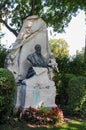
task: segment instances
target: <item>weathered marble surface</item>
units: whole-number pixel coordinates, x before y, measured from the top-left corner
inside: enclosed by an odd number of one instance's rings
[[[31,16],[29,17],[25,20],[21,30],[15,42],[12,46],[12,48],[8,56],[7,57],[10,61],[8,64],[8,60],[7,60],[6,65],[8,69],[12,71],[14,75],[17,82],[20,80],[24,79],[26,75],[29,65],[27,61],[27,59],[26,61],[28,55],[34,52],[34,47],[36,44],[40,44],[42,48],[42,53],[44,57],[48,59],[50,55],[50,49],[48,43],[47,31],[46,24],[41,18],[38,18],[38,16]]]
[[[23,80],[23,83],[20,89],[20,86],[18,86],[18,90],[17,94],[18,92],[17,96],[18,94],[17,98],[16,107],[20,107],[19,106],[22,108],[26,108],[25,109],[31,106],[35,108],[36,108],[42,103],[45,105],[43,106],[50,107],[56,106],[55,103],[56,90],[55,83],[49,79],[48,72],[49,71],[45,68],[41,68],[35,67],[34,68],[37,73],[37,74],[32,77],[33,78]]]

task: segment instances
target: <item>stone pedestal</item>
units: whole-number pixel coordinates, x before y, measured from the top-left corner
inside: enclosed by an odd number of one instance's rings
[[[20,106],[21,108],[25,109],[31,106],[32,107],[36,108],[41,106],[42,103],[45,107],[52,107],[56,106],[55,104],[56,88],[54,82],[49,79],[48,74],[48,70],[45,68],[41,68],[35,67],[37,68],[34,68],[37,74],[31,78],[29,79],[25,79],[22,83],[21,87],[19,86],[18,85],[17,94],[18,92],[17,96],[18,100],[15,101],[17,101],[15,106],[18,107]]]

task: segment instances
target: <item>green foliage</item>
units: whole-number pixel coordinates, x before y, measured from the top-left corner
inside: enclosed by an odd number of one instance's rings
[[[84,0],[74,0],[71,2],[72,1],[62,0],[30,0],[8,0],[10,1],[4,0],[0,0],[0,22],[1,22],[6,25],[6,27],[10,28],[8,27],[13,27],[14,28],[13,30],[17,32],[18,33],[21,28],[22,25],[24,20],[27,16],[34,15],[38,15],[38,16],[43,18],[46,22],[48,26],[52,26],[54,29],[54,31],[60,32],[64,31],[64,28],[68,26],[68,24],[72,18],[72,16],[76,16],[78,13],[80,9],[85,11],[86,13],[86,1]],[[10,26],[7,26],[7,23],[9,23],[10,23]],[[6,22],[9,20],[7,19],[10,19],[9,22]],[[9,30],[12,31],[12,28]]]
[[[60,73],[70,73],[78,76],[79,75],[86,76],[86,64],[84,60],[84,50],[80,51],[82,52],[77,51],[76,55],[72,56],[74,57],[69,57],[68,49],[68,45],[67,42],[62,39],[51,39],[50,42],[51,51],[52,51],[56,59],[56,61],[58,64],[58,68]]]
[[[71,114],[76,114],[82,117],[86,117],[86,77],[80,76],[73,78],[69,81],[68,90],[68,96],[69,94],[68,103],[68,109]]]
[[[68,43],[63,39],[54,39],[54,38],[49,41],[49,42],[51,50],[53,53],[55,57],[64,57],[67,56],[65,57],[69,56]]]
[[[69,123],[64,123],[60,128],[56,128],[55,130],[86,130],[86,121],[85,120],[83,121],[84,120],[80,121],[76,119],[74,120],[70,120]],[[54,129],[53,129],[53,130],[54,130]]]
[[[58,64],[58,68],[60,73],[70,73],[68,72],[72,73],[70,70],[70,58],[67,56],[63,56],[65,57],[56,57],[56,61]]]
[[[50,42],[51,51],[52,51],[56,59],[56,61],[58,65],[58,67],[59,73],[55,73],[55,77],[54,78],[56,85],[56,87],[57,85],[59,89],[57,89],[58,93],[62,87],[63,83],[62,79],[63,75],[61,74],[68,73],[69,73],[69,68],[70,70],[69,65],[70,60],[69,57],[68,44],[65,40],[61,39],[51,39]]]
[[[62,107],[66,106],[68,102],[68,93],[67,88],[68,90],[68,84],[71,78],[75,77],[75,75],[66,73],[56,73],[54,77],[54,79],[56,86],[57,93],[56,100],[56,104],[58,104]]]
[[[0,69],[0,123],[1,123],[7,120],[9,117],[10,116],[13,104],[14,95],[16,86],[15,84],[15,80],[13,74],[9,71],[5,69],[1,68]]]
[[[51,50],[51,51],[54,55],[56,59],[56,61],[58,64],[58,68],[60,73],[64,72],[62,73],[68,73],[69,71],[68,72],[69,68],[69,64],[70,60],[69,56],[68,43],[63,39],[51,39],[49,42]]]
[[[68,85],[70,81],[72,78],[76,78],[76,76],[86,76],[86,63],[84,61],[84,53],[83,51],[81,52],[77,52],[75,56],[71,58],[69,58],[69,57],[65,55],[66,56],[59,56],[61,57],[57,56],[56,59],[56,61],[58,64],[59,73],[55,72],[54,80],[56,84],[57,93],[56,100],[56,104],[59,104],[64,110],[66,107],[66,110],[68,106],[68,102],[70,95],[68,91]],[[86,105],[85,105],[82,106],[82,110],[84,109],[83,113],[84,112],[86,112],[85,109],[85,107]],[[82,103],[85,104],[86,103]]]
[[[76,74],[74,75],[79,75],[86,76],[86,64],[84,60],[84,53],[80,52],[78,52],[74,57],[73,56],[71,62],[70,60],[70,65],[69,63],[71,73]]]
[[[76,16],[79,10],[77,9],[82,9],[86,11],[86,7],[85,4],[86,6],[86,1],[82,0],[78,1],[78,0],[69,1],[65,0],[45,0],[45,6],[48,7],[46,11],[43,16],[45,17],[43,18],[47,21],[48,25],[53,27],[55,31],[60,32],[61,32],[65,29],[64,28],[68,26],[68,24],[72,18],[72,16]],[[52,21],[51,19],[52,17]]]
[[[5,47],[0,44],[0,68],[4,68],[4,65],[5,59],[8,53],[8,51]]]

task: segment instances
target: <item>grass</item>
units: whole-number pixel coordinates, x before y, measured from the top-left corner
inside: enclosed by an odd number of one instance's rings
[[[6,124],[4,125],[0,125],[0,130],[49,130],[47,129],[52,130],[86,130],[86,121],[70,120],[70,122],[66,123],[65,123],[62,125],[58,127],[50,128],[46,128],[42,127],[40,128],[36,127],[38,128],[32,128],[25,125],[27,124],[23,123],[18,123],[20,124],[16,123],[18,124],[16,125],[11,124],[13,125]]]
[[[56,130],[86,130],[86,121],[82,121],[72,120],[71,121],[70,123],[66,123],[63,125],[58,129]]]

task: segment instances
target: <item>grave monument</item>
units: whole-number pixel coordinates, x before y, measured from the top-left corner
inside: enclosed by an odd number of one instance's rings
[[[46,24],[42,19],[37,16],[31,16],[27,18],[26,18],[24,22],[20,32],[15,42],[12,46],[12,48],[6,58],[5,63],[5,67],[10,70],[13,74],[15,78],[17,86],[17,88],[15,96],[14,107],[17,108],[21,108],[25,109],[31,106],[32,107],[36,108],[40,106],[42,104],[44,104],[45,107],[52,107],[56,106],[55,103],[56,89],[54,81],[52,80],[53,74],[53,69],[55,69],[58,71],[57,65],[54,58],[52,58],[52,53],[51,55],[50,49],[48,43],[47,29]]]

